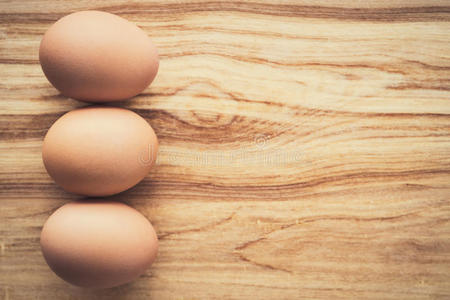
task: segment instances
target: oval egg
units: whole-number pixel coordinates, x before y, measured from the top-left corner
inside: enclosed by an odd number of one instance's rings
[[[40,240],[42,253],[50,268],[60,277],[70,283],[78,286],[94,288],[107,288],[130,282],[145,272],[156,258],[158,247],[158,241],[156,233],[148,220],[136,210],[120,202],[88,201],[77,201],[65,205],[56,210],[47,220],[42,230]]]
[[[65,96],[88,102],[101,102],[121,100],[132,97],[143,91],[155,78],[159,65],[157,50],[144,31],[135,25],[120,17],[109,13],[97,11],[81,11],[63,17],[50,27],[45,34],[41,42],[39,52],[39,59],[44,73],[53,86],[59,90]]]
[[[105,196],[115,194],[128,189],[135,185],[148,174],[156,159],[158,147],[158,140],[153,130],[146,120],[134,112],[121,108],[92,106],[71,111],[62,116],[51,126],[44,139],[42,150],[43,161],[47,171],[57,184],[67,191],[78,194],[92,196]]]

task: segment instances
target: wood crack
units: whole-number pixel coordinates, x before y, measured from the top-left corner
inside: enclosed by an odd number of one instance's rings
[[[169,237],[173,235],[177,235],[196,232],[199,232],[212,229],[216,227],[227,223],[231,221],[236,214],[236,212],[234,212],[225,218],[216,222],[199,227],[190,229],[181,230],[175,231],[163,232],[158,234],[158,238],[161,240],[167,239]]]

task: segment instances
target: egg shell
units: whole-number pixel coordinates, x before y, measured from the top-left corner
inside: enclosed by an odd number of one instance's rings
[[[93,288],[107,288],[123,284],[131,281],[143,274],[156,258],[158,249],[158,240],[154,228],[146,218],[136,210],[120,202],[89,201],[85,200],[69,203],[56,210],[48,219],[44,225],[41,234],[40,242],[43,255],[50,268],[60,277],[69,283],[79,286]]]
[[[140,182],[150,171],[155,162],[158,149],[158,140],[153,130],[146,120],[134,112],[122,108],[103,106],[91,106],[68,112],[56,121],[48,131],[44,139],[42,150],[43,162],[48,173],[58,185],[68,192],[91,196],[105,196],[115,194],[128,189]]]
[[[144,90],[154,79],[158,71],[159,63],[157,49],[144,31],[128,21],[120,17],[109,13],[97,11],[81,11],[63,17],[50,27],[45,34],[41,42],[39,52],[39,58],[43,72],[50,82],[65,96],[88,102],[101,102],[121,100],[135,96]]]

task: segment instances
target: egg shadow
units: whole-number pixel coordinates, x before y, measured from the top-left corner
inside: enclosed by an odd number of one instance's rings
[[[67,290],[69,294],[77,299],[89,300],[91,299],[95,300],[100,299],[116,299],[133,298],[137,297],[142,294],[142,290],[145,290],[146,295],[144,296],[149,297],[152,289],[147,288],[149,284],[147,282],[152,276],[148,276],[147,274],[143,274],[137,279],[131,282],[121,285],[115,287],[99,289],[86,288],[74,286],[67,283]]]

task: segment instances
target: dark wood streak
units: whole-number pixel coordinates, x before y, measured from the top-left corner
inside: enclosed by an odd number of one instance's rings
[[[300,191],[307,188],[325,187],[329,185],[336,186],[350,181],[354,184],[361,183],[368,183],[383,179],[392,181],[396,179],[412,179],[418,176],[427,176],[450,175],[450,165],[438,169],[393,171],[382,171],[378,172],[358,170],[351,171],[345,174],[335,175],[325,175],[314,179],[286,184],[264,184],[249,185],[244,182],[238,185],[231,185],[221,184],[217,181],[208,183],[181,182],[167,181],[159,181],[154,178],[150,184],[154,184],[171,187],[177,187],[179,190],[186,191],[189,187],[206,194],[211,191],[215,193],[221,192],[224,194],[240,191],[252,193],[265,194],[270,191],[278,191],[282,190],[286,193],[289,191]],[[143,184],[147,183],[144,180]],[[278,194],[274,196],[279,197]]]
[[[291,140],[296,139],[305,143],[313,139],[331,137],[337,133],[342,134],[355,132],[374,131],[369,136],[353,137],[350,134],[349,138],[356,140],[387,138],[438,137],[450,136],[447,125],[440,125],[421,127],[404,125],[396,128],[397,133],[381,135],[377,134],[384,128],[377,126],[372,127],[357,125],[351,125],[359,120],[361,114],[351,115],[350,119],[337,122],[336,118],[342,114],[331,112],[321,113],[314,110],[302,116],[309,116],[310,120],[326,118],[330,120],[327,125],[321,126],[316,125],[308,129],[298,130],[298,126],[290,125],[289,123],[265,122],[259,119],[252,119],[233,116],[228,123],[217,126],[210,126],[206,127],[188,122],[177,116],[175,111],[171,113],[164,110],[131,109],[148,120],[163,143],[182,141],[189,137],[192,142],[199,144],[214,142],[224,144],[240,142],[254,145],[256,136],[265,136],[266,142],[287,133],[292,135]],[[6,140],[42,139],[53,123],[66,112],[61,113],[34,115],[4,115],[0,124],[8,124],[0,133],[0,138]],[[444,117],[448,119],[450,115],[431,115],[419,113],[410,115],[411,123],[419,118],[431,118]],[[364,115],[368,118],[379,118],[380,116]],[[407,136],[404,131],[411,132]],[[430,133],[420,133],[424,130]],[[245,127],[245,133],[241,131]],[[397,117],[402,115],[393,114]],[[259,125],[256,130],[255,125]]]
[[[393,74],[408,75],[411,68],[416,65],[419,66],[418,70],[446,71],[450,70],[450,66],[438,66],[432,65],[418,61],[408,60],[401,60],[397,63],[386,64],[376,63],[372,64],[358,63],[326,63],[310,61],[290,62],[284,62],[260,57],[244,56],[212,52],[198,51],[189,51],[179,52],[173,53],[162,53],[161,58],[171,58],[183,56],[195,56],[204,55],[224,57],[239,61],[251,63],[265,64],[271,66],[303,68],[310,68],[321,67],[326,68],[330,67],[344,70],[349,69],[371,69]]]
[[[214,195],[215,199],[224,197],[238,201],[240,197],[246,197],[240,200],[247,201],[272,201],[274,197],[280,201],[287,200],[295,194],[299,194],[308,189],[322,187],[339,186],[350,182],[354,185],[372,183],[382,180],[386,180],[392,183],[396,180],[400,181],[410,179],[423,178],[431,176],[450,175],[450,165],[445,165],[441,168],[414,170],[405,170],[401,171],[387,170],[378,172],[362,170],[354,170],[344,174],[334,175],[324,175],[313,179],[286,184],[270,184],[270,183],[250,185],[244,181],[239,184],[224,184],[217,180],[207,183],[164,180],[159,180],[156,178],[142,181],[134,190],[128,192],[136,192],[143,191],[151,185],[155,190],[165,191],[169,196],[173,193],[187,197],[191,192],[197,195]],[[54,185],[53,182],[37,183],[24,180],[20,183],[0,182],[1,191],[5,192],[9,190],[13,191],[22,189],[26,186],[35,191],[40,190],[45,190]],[[278,197],[281,190],[286,195],[286,199]],[[267,192],[277,192],[272,196]]]
[[[49,216],[61,206],[59,205],[52,207],[51,209],[47,209],[39,212],[37,212],[30,214],[22,214],[21,213],[20,218],[32,218],[43,215],[48,216]],[[7,216],[4,218],[17,218],[17,216],[10,216],[12,217]]]
[[[182,13],[225,12],[237,12],[284,17],[293,17],[358,21],[386,22],[390,21],[403,22],[409,21],[420,22],[430,21],[437,22],[444,22],[450,20],[450,6],[430,6],[408,7],[376,8],[349,8],[343,7],[311,6],[288,4],[277,4],[241,1],[209,1],[205,2],[191,2],[159,4],[157,3],[133,5],[134,4],[106,6],[97,6],[95,9],[109,12],[117,14],[130,16],[137,15],[141,18],[158,16],[159,18],[168,17]],[[38,23],[55,21],[65,15],[65,13],[33,13],[32,19],[25,13],[4,13],[0,14],[0,23],[6,24],[17,23]]]
[[[450,81],[446,86],[440,85],[434,85],[429,83],[421,84],[416,83],[408,84],[404,84],[392,86],[387,86],[386,89],[399,90],[407,90],[412,89],[417,90],[421,89],[428,90],[450,91]]]
[[[235,115],[227,123],[216,126],[207,125],[208,127],[191,123],[176,115],[176,111],[170,112],[165,110],[134,108],[129,108],[147,119],[155,130],[160,139],[170,141],[179,139],[184,140],[186,136],[190,136],[193,142],[199,143],[215,141],[221,143],[226,143],[240,141],[253,143],[256,135],[261,134],[271,139],[289,132],[298,138],[308,136],[315,132],[315,138],[331,136],[338,131],[342,134],[346,125],[358,120],[362,117],[371,119],[390,118],[410,119],[414,124],[419,119],[436,120],[440,118],[444,120],[450,119],[450,114],[408,113],[377,113],[355,112],[308,108],[300,105],[283,105],[295,112],[295,116],[309,117],[311,121],[314,118],[328,118],[332,120],[338,117],[350,118],[339,122],[333,121],[324,126],[313,127],[311,131],[306,130],[299,131],[297,126],[289,125],[289,123],[269,122],[259,119],[250,119]],[[42,114],[29,114],[11,115],[3,114],[0,124],[4,124],[3,129],[0,133],[0,138],[18,140],[30,138],[42,138],[53,123],[67,111]],[[432,127],[428,126],[419,128],[415,126],[411,127],[404,126],[396,127],[399,131],[399,135],[389,135],[393,138],[412,137],[403,135],[399,130],[405,130],[417,133],[420,130],[447,130],[447,126]],[[279,103],[246,99],[229,92],[223,91],[234,101],[240,101],[271,106],[279,106]],[[347,129],[347,132],[369,130],[379,130],[383,128],[358,126]],[[148,95],[171,97],[188,87],[182,87],[170,92]],[[316,135],[321,131],[330,128],[336,129],[324,135]],[[421,136],[449,136],[444,132],[438,135],[428,134]],[[367,137],[359,137],[364,139],[380,137],[374,135]],[[242,127],[246,127],[245,134],[242,134]],[[219,89],[218,85],[209,83]],[[221,113],[216,113],[219,118]],[[256,124],[260,125],[255,129]]]
[[[23,64],[24,65],[32,65],[39,64],[39,60],[35,59],[22,59],[6,58],[0,58],[0,64],[11,65]]]
[[[349,69],[372,69],[388,73],[404,75],[409,75],[409,70],[414,66],[418,66],[417,70],[448,71],[450,70],[450,66],[440,66],[432,65],[418,61],[410,60],[402,60],[398,63],[384,64],[345,63],[333,63],[309,62],[307,61],[294,63],[278,61],[261,57],[241,56],[215,52],[195,51],[188,51],[180,52],[178,51],[174,53],[167,52],[160,53],[160,58],[165,59],[187,56],[214,56],[223,57],[239,61],[277,66],[301,68],[314,67],[330,67],[344,70]],[[24,59],[0,58],[0,64],[39,64],[39,61],[35,59]],[[302,81],[300,84],[304,84]]]
[[[310,68],[334,68],[338,70],[355,69],[371,69],[383,72],[403,75],[407,78],[405,82],[398,85],[388,85],[385,89],[392,90],[421,89],[446,91],[450,90],[450,79],[447,74],[450,66],[441,66],[431,65],[420,61],[410,60],[401,60],[399,63],[379,64],[341,63],[340,64],[332,63],[303,62],[293,63],[282,62],[258,57],[239,56],[233,55],[227,55],[223,53],[205,52],[185,52],[173,54],[160,54],[161,58],[167,58],[187,56],[213,55],[215,56],[224,57],[235,60],[253,63],[264,64],[281,67]],[[429,80],[425,83],[419,78],[411,77],[411,73],[419,73],[425,70],[434,71],[442,71],[441,78],[434,80]],[[225,90],[213,82],[208,82],[208,84],[213,86],[217,89],[226,94],[235,100],[246,101],[244,97],[235,94]],[[21,60],[0,59],[0,64],[33,64],[39,62],[34,60]],[[175,95],[179,92],[187,88],[187,87],[176,88],[175,92],[165,94],[171,96]],[[350,74],[344,73],[346,80],[354,80],[358,78]],[[302,85],[306,85],[303,81],[298,83]],[[189,83],[194,85],[195,82]],[[145,93],[141,95],[149,95]]]

